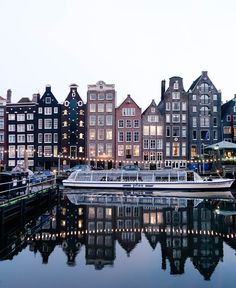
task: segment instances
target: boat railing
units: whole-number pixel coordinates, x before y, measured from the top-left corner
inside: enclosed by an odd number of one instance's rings
[[[68,180],[81,181],[87,181],[91,182],[98,181],[104,181],[133,182],[163,182],[196,181],[202,181],[202,177],[193,171],[189,171],[167,170],[139,171],[135,171],[113,170],[107,170],[97,171],[92,170],[90,171],[76,171],[72,172],[68,179]]]

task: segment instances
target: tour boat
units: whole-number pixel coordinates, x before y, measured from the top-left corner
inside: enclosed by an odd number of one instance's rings
[[[200,175],[193,171],[179,170],[167,170],[151,170],[147,171],[145,170],[135,171],[113,170],[98,171],[94,170],[88,171],[76,171],[72,172],[68,179],[63,180],[63,186],[69,188],[99,188],[106,189],[104,188],[123,189],[136,189],[169,190],[195,191],[222,190],[229,189],[234,181],[234,179],[214,178],[202,178]]]

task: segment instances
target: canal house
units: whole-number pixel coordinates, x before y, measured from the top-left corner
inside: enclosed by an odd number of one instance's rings
[[[79,163],[81,164],[85,162],[85,130],[86,104],[84,103],[77,90],[78,85],[74,84],[71,84],[69,93],[62,105],[62,138],[61,142],[62,144],[62,148],[59,154],[59,157],[62,158],[61,164],[63,164],[63,168],[70,167],[74,166]]]

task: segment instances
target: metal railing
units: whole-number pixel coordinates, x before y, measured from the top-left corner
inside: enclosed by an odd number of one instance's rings
[[[9,181],[11,182],[0,183],[0,204],[5,203],[12,200],[23,197],[30,194],[39,192],[44,190],[45,189],[53,186],[56,185],[56,178],[52,177],[38,183],[30,183],[28,179],[17,180]]]

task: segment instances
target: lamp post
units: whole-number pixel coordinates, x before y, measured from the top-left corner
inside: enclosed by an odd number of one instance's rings
[[[202,166],[202,172],[204,176],[205,173],[205,151],[204,147],[205,149],[205,145],[206,144],[202,143],[202,156],[203,154],[202,161],[203,165]]]
[[[220,170],[220,162],[219,164],[220,156],[220,151],[219,146],[217,143],[215,146],[216,154],[217,152],[216,157],[216,166],[217,170]]]
[[[61,153],[59,153],[58,156],[58,176],[60,174],[61,160]]]

